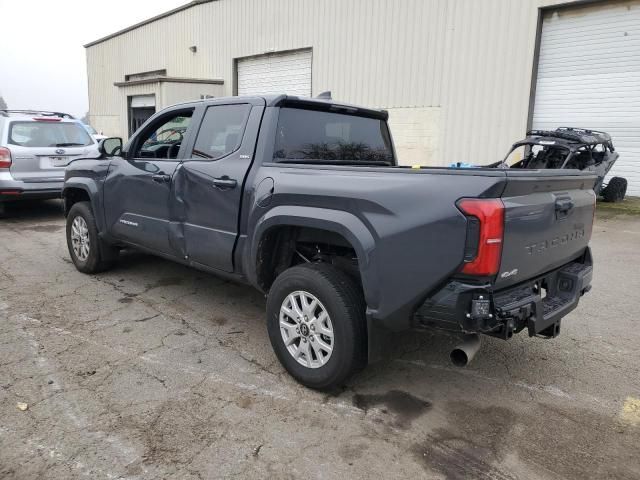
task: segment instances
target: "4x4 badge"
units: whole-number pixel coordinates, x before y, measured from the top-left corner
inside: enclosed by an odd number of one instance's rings
[[[512,269],[514,270],[504,272],[500,275],[502,279],[503,278],[508,278],[512,276],[514,276],[518,274],[518,269]]]

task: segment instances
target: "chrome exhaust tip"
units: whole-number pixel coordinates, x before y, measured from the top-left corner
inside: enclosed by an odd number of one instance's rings
[[[451,351],[450,356],[453,365],[460,367],[465,367],[471,362],[480,348],[481,344],[479,335],[475,334],[464,335],[464,340]]]

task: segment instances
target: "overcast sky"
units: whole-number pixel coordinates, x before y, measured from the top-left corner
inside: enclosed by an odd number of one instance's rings
[[[12,109],[42,109],[67,112],[79,117],[83,116],[88,109],[85,44],[143,20],[187,3],[187,0],[0,0],[0,94]]]

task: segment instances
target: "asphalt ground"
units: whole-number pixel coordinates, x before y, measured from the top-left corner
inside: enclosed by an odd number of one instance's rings
[[[447,357],[455,339],[439,334],[402,334],[389,339],[388,359],[366,369],[333,394],[321,394],[297,385],[282,369],[270,347],[264,321],[265,300],[261,293],[167,261],[134,252],[125,252],[114,270],[95,276],[79,274],[69,260],[59,202],[46,202],[21,206],[0,222],[0,479],[102,479],[317,478],[574,479],[640,479],[640,332],[636,307],[640,285],[640,216],[600,214],[591,240],[596,264],[592,290],[563,322],[561,335],[553,340],[532,339],[521,333],[508,342],[487,337],[474,362],[464,370],[451,366]]]

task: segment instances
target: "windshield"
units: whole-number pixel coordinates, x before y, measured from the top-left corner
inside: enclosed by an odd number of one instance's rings
[[[94,143],[89,134],[78,123],[70,122],[44,122],[32,121],[30,122],[13,122],[10,127],[9,136],[9,143],[15,145],[26,147],[61,147],[84,146],[90,145]]]
[[[281,108],[278,122],[274,161],[279,162],[289,162],[302,161],[306,163],[355,164],[366,164],[395,165],[393,151],[390,137],[386,122],[380,119],[330,112],[289,108]]]

